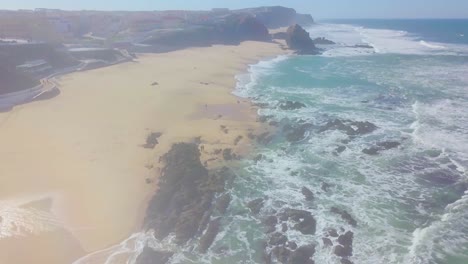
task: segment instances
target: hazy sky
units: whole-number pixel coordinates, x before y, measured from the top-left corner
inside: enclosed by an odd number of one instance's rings
[[[104,10],[149,10],[172,9],[209,9],[213,7],[221,7],[238,8],[267,5],[282,5],[296,8],[299,12],[306,13],[311,13],[314,17],[321,18],[468,18],[468,0],[284,0],[280,1],[276,0],[129,0],[12,0],[0,0],[0,9],[29,9],[37,7],[57,8],[71,10],[91,9]]]

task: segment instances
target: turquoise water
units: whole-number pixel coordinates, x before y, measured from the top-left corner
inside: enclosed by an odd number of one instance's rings
[[[313,37],[327,37],[338,44],[329,46],[321,46],[323,54],[319,56],[283,56],[251,66],[248,73],[239,77],[235,95],[248,98],[264,106],[258,113],[280,124],[270,144],[257,146],[257,151],[265,157],[256,163],[251,159],[243,161],[236,172],[237,176],[229,185],[233,200],[223,221],[222,231],[207,254],[198,255],[195,241],[174,256],[171,263],[262,263],[263,244],[269,237],[261,220],[287,208],[299,209],[311,212],[317,222],[315,235],[305,235],[293,229],[293,223],[287,223],[286,237],[300,245],[316,244],[315,263],[341,263],[331,247],[326,247],[322,239],[331,227],[341,234],[349,230],[354,233],[353,254],[350,259],[353,263],[468,264],[468,46],[463,36],[468,27],[467,21],[380,21],[342,21],[319,24],[308,29]],[[322,128],[335,119],[345,122],[369,122],[378,127],[374,132],[350,136],[342,130]],[[296,127],[307,123],[300,141],[289,142],[283,132],[284,127]],[[399,147],[380,151],[374,156],[362,152],[383,142],[399,142]],[[264,205],[258,215],[252,215],[246,207],[247,202],[264,197]],[[346,211],[358,222],[355,227],[330,210],[333,206]],[[282,110],[279,103],[290,100],[303,103],[306,107],[294,110]],[[307,201],[301,192],[302,187],[308,187],[315,195],[314,201]],[[169,241],[153,241],[155,248],[172,248]],[[368,44],[371,48],[355,47],[356,44]]]

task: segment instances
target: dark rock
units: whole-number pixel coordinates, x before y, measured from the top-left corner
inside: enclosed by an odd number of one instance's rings
[[[138,257],[136,260],[136,264],[164,264],[168,262],[173,255],[175,253],[171,252],[161,251],[156,251],[149,247],[145,247],[142,252]]]
[[[312,191],[306,187],[303,187],[301,191],[302,193],[305,197],[307,201],[313,201],[314,199],[314,195]]]
[[[278,222],[277,217],[275,216],[270,216],[263,220],[263,224],[267,227],[266,233],[271,233],[275,231],[276,231],[276,225]]]
[[[288,240],[286,236],[282,234],[277,232],[277,233],[272,234],[271,238],[270,236],[269,244],[274,246],[281,245],[285,245]]]
[[[346,150],[348,148],[345,146],[340,146],[336,148],[335,151],[337,154],[340,154]]]
[[[349,231],[348,231],[344,234],[339,236],[338,241],[342,246],[347,247],[352,247],[353,241],[353,236],[354,236],[353,232]]]
[[[336,207],[332,207],[330,212],[340,215],[342,219],[348,222],[351,226],[355,227],[357,226],[357,222],[346,210],[342,210]]]
[[[278,222],[278,220],[276,216],[270,216],[265,219],[264,218],[263,224],[264,224],[268,226],[275,226]]]
[[[158,82],[154,82],[150,85],[152,86],[156,86],[160,84]]]
[[[286,209],[281,215],[282,219],[290,219],[295,222],[297,222],[298,223],[294,225],[293,229],[297,230],[304,234],[309,235],[315,234],[316,228],[316,221],[310,212],[301,210],[291,209]]]
[[[279,122],[275,121],[270,121],[269,124],[271,126],[275,126],[276,128],[279,124]]]
[[[350,247],[344,247],[341,245],[337,245],[336,247],[335,245],[334,251],[335,255],[339,256],[340,257],[347,257],[352,256],[352,248]]]
[[[162,133],[158,132],[154,132],[147,136],[146,142],[143,146],[144,148],[153,149],[154,149],[157,144],[159,144],[158,140],[162,135]]]
[[[373,156],[378,154],[380,149],[375,147],[371,147],[371,148],[364,149],[361,151],[365,154]]]
[[[227,169],[225,168],[215,173],[210,174],[200,161],[200,153],[197,144],[179,143],[173,145],[171,149],[164,157],[166,166],[163,168],[158,190],[149,203],[144,223],[145,229],[154,229],[154,235],[159,239],[163,239],[171,233],[175,233],[177,243],[184,244],[198,233],[210,210],[213,199],[216,193],[224,191],[224,183],[227,176]]]
[[[343,132],[350,136],[354,136],[363,135],[371,133],[377,129],[378,127],[375,125],[367,121],[363,122],[359,121],[344,120],[336,119],[335,120],[329,121],[323,126],[319,129],[319,133],[331,130],[338,130]]]
[[[418,175],[420,177],[432,183],[433,184],[435,184],[443,186],[455,184],[459,179],[461,177],[457,174],[452,173],[450,170],[444,169],[438,169],[440,170],[436,170],[428,172]]]
[[[229,205],[231,201],[231,195],[228,193],[226,193],[219,197],[216,202],[216,208],[221,214],[225,214]]]
[[[236,137],[236,139],[234,141],[234,145],[238,145],[238,144],[243,138],[243,136],[239,135],[241,136]]]
[[[400,142],[390,141],[387,141],[383,142],[377,143],[378,146],[385,150],[387,150],[399,147],[401,144]]]
[[[223,159],[227,161],[235,159],[234,158],[234,156],[232,152],[232,149],[228,148],[229,149],[224,149],[223,152]]]
[[[253,200],[248,203],[247,206],[251,211],[254,214],[258,214],[261,210],[264,204],[264,200],[263,198],[259,198],[254,200]]]
[[[266,132],[264,133],[263,133],[257,136],[257,142],[261,144],[265,144],[264,145],[268,144],[272,141],[273,137],[273,135],[271,135],[267,132]]]
[[[329,236],[333,237],[337,237],[339,236],[337,230],[333,228],[332,228],[327,231],[327,232]]]
[[[283,127],[283,133],[285,134],[286,138],[289,142],[297,142],[302,140],[305,139],[306,133],[311,126],[311,124],[305,123],[306,124],[294,125],[287,125]]]
[[[368,44],[357,44],[353,46],[356,48],[360,48],[373,49],[374,47]]]
[[[329,247],[333,246],[333,241],[332,243],[331,239],[327,238],[322,238],[323,243],[325,247]]]
[[[353,264],[353,262],[345,258],[342,258],[340,261],[341,264]]]
[[[273,248],[272,252],[276,259],[281,263],[287,263],[288,260],[291,254],[291,251],[284,246],[280,246]]]
[[[293,250],[296,250],[297,248],[298,247],[296,242],[292,241],[288,241],[287,246],[289,248]]]
[[[318,37],[320,38],[316,38],[313,40],[314,44],[325,45],[331,45],[336,44],[336,43],[323,37]]]
[[[321,188],[323,191],[328,192],[328,191],[331,187],[331,185],[327,183],[323,182],[321,186]]]
[[[377,155],[380,151],[387,150],[399,147],[401,144],[400,142],[390,141],[384,141],[386,142],[381,142],[377,143],[377,146],[374,146],[370,148],[364,149],[363,148],[362,152],[369,155]]]
[[[268,115],[262,115],[258,117],[258,121],[262,123],[266,123],[267,121],[273,117],[274,116]]]
[[[211,246],[220,230],[221,221],[221,217],[218,217],[210,222],[207,229],[205,233],[200,239],[199,244],[199,248],[198,248],[201,253],[206,253],[207,251]]]
[[[290,26],[287,31],[287,34],[286,41],[290,49],[294,50],[299,54],[316,54],[318,53],[313,41],[310,37],[309,33],[306,31],[300,26],[296,24],[297,25]]]
[[[286,223],[282,223],[281,227],[281,231],[284,233],[288,231],[288,227]]]
[[[303,108],[307,107],[306,106],[305,104],[295,101],[287,101],[279,104],[280,109],[285,110],[295,110]]]
[[[257,163],[263,159],[265,157],[261,154],[259,154],[253,159],[255,163]]]
[[[315,252],[315,245],[310,245],[306,246],[302,246],[292,253],[287,263],[290,264],[310,264],[315,263],[311,259]]]

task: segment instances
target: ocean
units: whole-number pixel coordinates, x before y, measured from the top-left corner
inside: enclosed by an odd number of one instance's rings
[[[246,74],[238,76],[238,84],[234,94],[244,98],[249,98],[262,107],[258,113],[278,128],[269,144],[258,144],[252,157],[242,161],[236,169],[236,177],[228,186],[233,198],[218,235],[207,254],[198,254],[191,243],[183,248],[174,247],[170,237],[164,241],[155,241],[150,234],[136,234],[128,240],[110,249],[116,252],[139,253],[146,244],[160,250],[169,249],[177,251],[170,263],[263,263],[264,242],[271,238],[265,231],[264,219],[289,208],[311,212],[316,222],[315,234],[304,234],[296,229],[293,222],[285,222],[285,227],[278,223],[275,228],[298,246],[315,245],[314,261],[319,264],[332,263],[346,263],[333,252],[338,243],[331,231],[343,234],[349,231],[353,232],[352,255],[347,259],[353,263],[468,264],[468,20],[335,20],[321,22],[307,29],[313,37],[324,37],[337,43],[333,45],[318,45],[324,51],[318,56],[283,56],[251,66]],[[251,214],[246,206],[250,201],[263,198],[263,207],[257,215]],[[288,101],[304,104],[291,110],[280,106]],[[303,192],[304,186],[313,193],[313,199],[305,199]],[[262,160],[252,160],[257,154],[261,154]],[[334,246],[327,246],[327,238]],[[267,246],[267,250],[273,250],[274,246]],[[291,138],[291,130],[297,133]]]

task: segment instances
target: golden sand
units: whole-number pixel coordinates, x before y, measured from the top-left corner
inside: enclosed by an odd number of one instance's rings
[[[14,260],[14,264],[31,263],[63,264],[71,261],[84,254],[105,248],[121,241],[139,228],[146,205],[145,201],[154,193],[154,184],[146,184],[147,179],[156,180],[161,166],[158,162],[160,156],[167,152],[173,143],[192,140],[199,136],[205,148],[204,160],[210,160],[209,167],[219,164],[218,156],[209,153],[216,149],[234,147],[238,153],[245,154],[249,129],[257,129],[255,110],[247,101],[238,98],[231,94],[236,82],[234,76],[246,70],[247,65],[256,61],[284,53],[280,46],[273,43],[245,42],[238,46],[217,46],[206,48],[194,48],[162,54],[141,55],[136,61],[90,71],[70,74],[59,79],[61,94],[53,99],[35,102],[16,107],[10,112],[0,114],[0,263],[10,264],[13,259],[9,252],[17,252],[21,256]],[[147,135],[152,132],[163,132],[155,149],[143,149]],[[48,201],[46,206],[29,202],[39,200]],[[244,137],[236,147],[233,142],[239,135]],[[226,126],[228,133],[221,129],[220,125]]]

